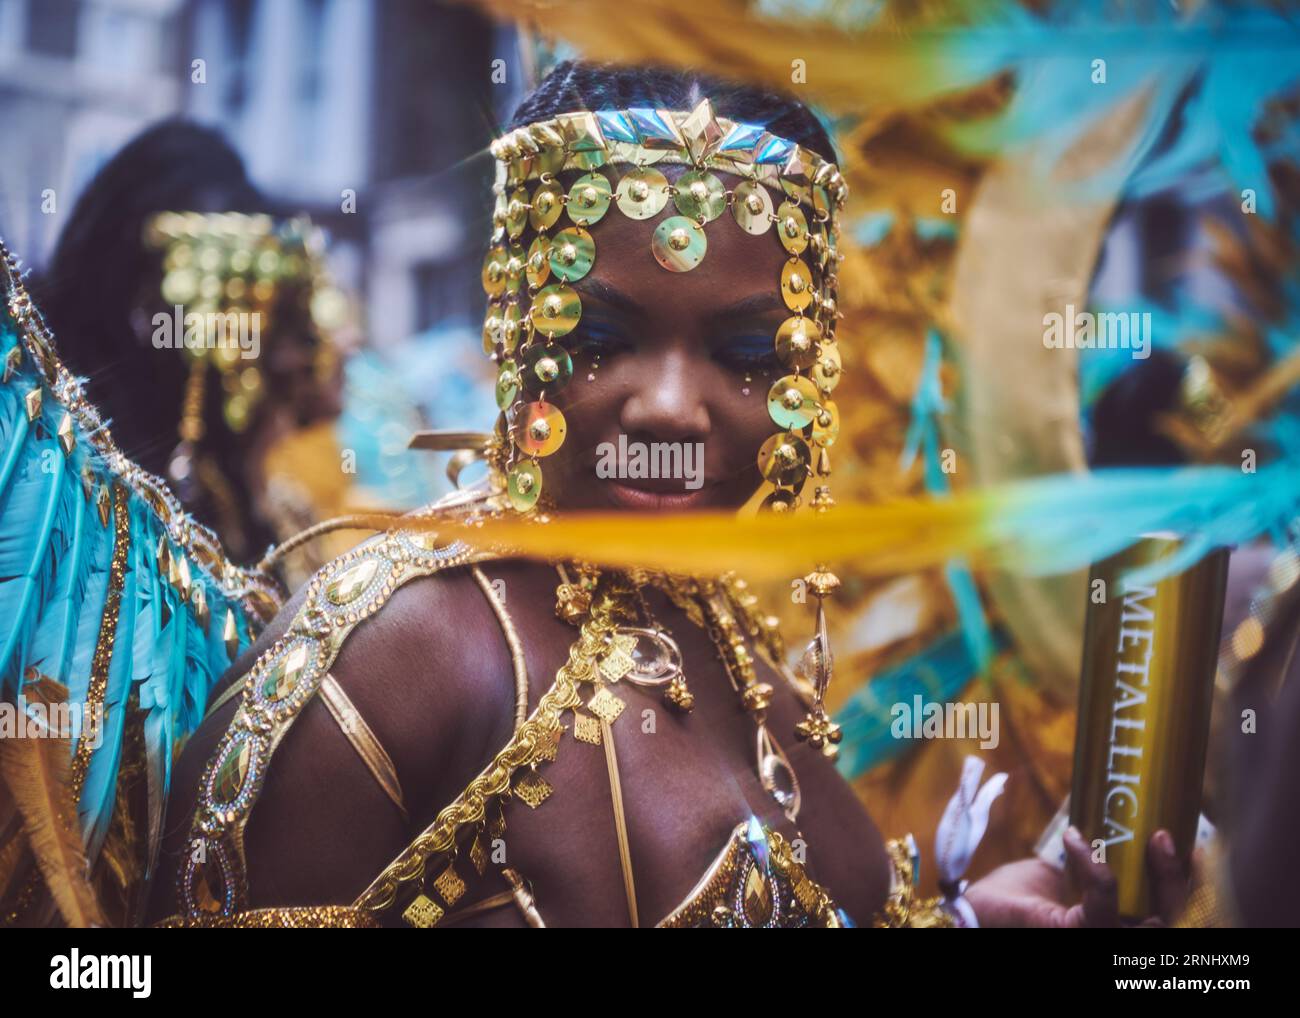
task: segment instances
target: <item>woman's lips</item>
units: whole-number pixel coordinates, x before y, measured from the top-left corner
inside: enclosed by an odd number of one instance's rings
[[[667,511],[692,509],[707,505],[713,500],[716,486],[711,484],[693,490],[637,488],[612,479],[606,479],[604,485],[610,499],[616,506],[630,509]]]

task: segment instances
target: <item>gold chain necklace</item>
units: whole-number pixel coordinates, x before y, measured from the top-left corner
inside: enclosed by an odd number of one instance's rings
[[[758,628],[757,621],[749,617],[753,598],[740,599],[726,581],[707,581],[643,572],[601,575],[589,567],[578,567],[579,582],[574,584],[561,566],[561,584],[557,592],[557,614],[571,622],[579,621],[583,609],[590,611],[592,594],[601,580],[612,603],[622,605],[611,610],[625,619],[644,619],[646,626],[618,624],[607,635],[605,652],[599,655],[593,678],[597,689],[585,706],[600,723],[575,710],[575,738],[593,744],[602,744],[602,727],[613,724],[626,705],[609,687],[625,680],[642,687],[664,687],[667,703],[688,712],[695,701],[686,684],[680,649],[667,630],[652,614],[640,588],[652,584],[711,638],[731,684],[756,727],[756,771],[765,790],[770,794],[793,824],[801,806],[801,790],[792,765],[766,726],[766,714],[772,702],[773,686],[759,679],[737,613],[744,615],[752,630]]]

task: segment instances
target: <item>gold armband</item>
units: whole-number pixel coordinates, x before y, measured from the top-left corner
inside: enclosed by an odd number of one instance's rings
[[[956,925],[951,914],[942,908],[942,897],[923,898],[917,895],[915,882],[917,873],[915,841],[909,835],[902,839],[891,839],[885,843],[892,869],[890,894],[884,905],[874,918],[872,924],[873,928],[952,928]]]

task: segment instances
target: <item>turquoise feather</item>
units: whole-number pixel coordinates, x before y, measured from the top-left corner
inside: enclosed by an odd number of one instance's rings
[[[55,442],[45,438],[26,443],[30,448],[20,469],[14,471],[0,507],[0,617],[8,620],[9,631],[0,643],[0,685],[7,690],[20,688],[29,645],[50,589],[54,586],[58,554],[51,544],[56,531],[67,525],[71,512],[70,494],[62,484],[66,470],[65,458]]]
[[[96,503],[85,494],[81,471],[90,471],[93,489],[120,484],[125,494],[129,542],[104,692],[102,737],[91,752],[78,810],[89,860],[99,853],[113,817],[129,707],[137,697],[144,721],[151,815],[158,831],[171,777],[174,751],[200,723],[211,690],[232,661],[220,629],[228,611],[235,615],[238,653],[253,639],[255,628],[240,604],[229,599],[220,585],[190,561],[194,582],[203,584],[211,617],[205,629],[160,571],[154,548],[164,527],[148,502],[95,451],[81,417],[74,416],[74,449],[66,455],[54,434],[66,411],[25,350],[0,389],[0,697],[16,699],[26,669],[33,668],[68,685],[70,703],[87,703],[92,667],[107,606],[116,524],[102,524]],[[0,310],[0,364],[19,342],[17,327],[7,313],[7,300]],[[24,397],[37,386],[42,389],[43,412],[29,424]],[[0,249],[0,282],[16,287],[7,253]],[[83,736],[80,714],[74,714],[73,752]],[[146,867],[156,858],[157,843],[147,846]],[[97,432],[103,427],[87,416]]]

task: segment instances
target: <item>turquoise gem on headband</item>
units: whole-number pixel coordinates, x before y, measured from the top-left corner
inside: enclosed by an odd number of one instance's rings
[[[775,164],[785,166],[796,147],[794,143],[786,139],[769,135],[768,140],[755,152],[754,163],[759,164]]]
[[[651,108],[629,108],[626,112],[638,134],[640,143],[649,147],[674,147],[680,144],[681,139],[675,127],[664,119],[658,110]]]
[[[717,153],[720,157],[747,162],[751,160],[754,148],[766,132],[762,126],[736,123],[723,139]]]
[[[595,116],[606,140],[630,144],[637,144],[640,140],[638,134],[626,115],[621,111],[596,111]]]

